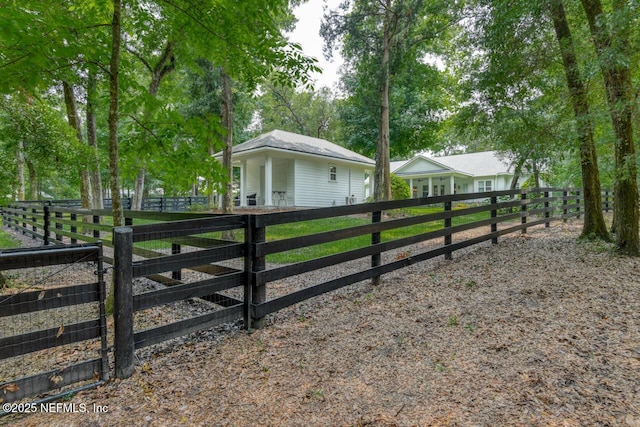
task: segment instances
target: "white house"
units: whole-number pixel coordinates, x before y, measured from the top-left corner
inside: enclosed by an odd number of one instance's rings
[[[514,175],[514,167],[507,161],[503,159],[494,151],[482,152],[434,157],[430,157],[420,154],[409,160],[391,162],[390,168],[392,173],[404,179],[411,186],[413,198],[454,194],[459,193],[489,192],[509,189]],[[519,177],[517,187],[527,179],[527,174]]]
[[[364,190],[365,174],[371,175],[375,165],[373,160],[325,140],[279,130],[274,130],[233,147],[232,159],[233,167],[240,167],[240,192],[239,201],[241,206],[253,205],[274,206],[327,207],[363,202],[365,195]],[[214,157],[220,161],[223,153],[216,153]]]

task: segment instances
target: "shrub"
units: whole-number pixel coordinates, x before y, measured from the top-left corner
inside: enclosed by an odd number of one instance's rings
[[[409,186],[406,181],[399,177],[393,174],[390,175],[391,186],[392,200],[398,200],[407,199],[411,198],[411,190]]]

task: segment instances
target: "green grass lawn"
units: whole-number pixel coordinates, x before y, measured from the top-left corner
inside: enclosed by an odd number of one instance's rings
[[[340,217],[273,226],[267,228],[267,241],[277,240],[318,233],[369,224],[371,223],[371,218],[351,217]],[[274,263],[288,263],[299,262],[367,246],[371,244],[371,234],[293,250],[267,256],[267,261]],[[439,220],[406,227],[397,228],[381,232],[381,241],[386,242],[441,229],[444,225],[444,220]],[[392,212],[391,216],[416,216],[442,212],[444,208],[434,207],[408,208],[398,212]],[[454,218],[452,222],[454,226],[460,224],[481,220],[491,217],[489,212],[478,213]]]
[[[342,217],[329,218],[277,225],[267,227],[266,234],[267,241],[274,241],[366,225],[371,223],[371,216],[348,216]],[[291,263],[304,261],[368,246],[371,242],[371,234],[364,235],[287,251],[266,256],[269,263]],[[445,221],[439,220],[411,226],[386,230],[381,233],[381,242],[390,241],[442,229]],[[388,220],[404,217],[410,217],[442,212],[443,207],[419,207],[390,212]],[[149,250],[162,251],[166,252],[170,247],[169,239],[164,241],[152,241],[135,243],[135,246]],[[453,218],[453,225],[471,222],[489,218],[490,212],[484,212]],[[215,239],[222,239],[221,232],[201,234],[197,237]],[[242,230],[235,230],[235,241],[242,242],[244,238]]]

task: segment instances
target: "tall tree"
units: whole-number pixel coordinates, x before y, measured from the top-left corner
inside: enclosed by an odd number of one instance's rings
[[[623,0],[613,0],[610,14],[605,14],[600,0],[580,0],[586,15],[605,85],[606,97],[615,137],[615,159],[617,172],[615,184],[614,224],[617,248],[623,253],[636,256],[640,254],[637,172],[635,153],[633,124],[635,104],[630,68],[632,52],[630,41],[633,22],[631,14],[635,7]]]
[[[460,82],[458,106],[449,120],[458,142],[478,150],[497,149],[518,168],[523,168],[536,177],[534,187],[539,186],[538,178],[541,173],[547,175],[544,183],[549,184],[548,170],[552,164],[575,146],[574,120],[565,98],[558,95],[566,93],[567,84],[563,69],[558,66],[557,41],[551,24],[548,2],[513,4],[507,0],[480,0],[470,3],[467,20],[457,41],[458,48],[451,61]]]
[[[112,35],[111,56],[109,70],[109,114],[108,118],[109,140],[109,158],[110,184],[112,204],[113,224],[116,227],[124,225],[124,216],[122,200],[120,192],[120,186],[118,134],[119,110],[119,85],[121,42],[122,36],[121,32],[122,6],[122,0],[113,0],[113,14],[111,27]]]
[[[139,52],[129,45],[126,49],[140,60],[149,73],[151,78],[148,88],[148,96],[154,100],[158,95],[159,88],[164,78],[175,70],[174,41],[168,40],[153,65]],[[140,153],[145,149],[139,149],[136,163],[139,169],[135,179],[135,185],[134,194],[132,202],[132,209],[137,210],[142,210],[142,201],[144,193],[146,170],[146,160],[145,153]],[[149,124],[152,114],[151,108],[148,102],[144,109],[143,116],[140,121],[143,128],[142,135],[142,140],[149,140],[148,129]]]
[[[67,116],[69,124],[74,131],[77,139],[79,143],[83,144],[84,140],[81,123],[79,118],[73,86],[68,81],[63,81],[62,83]],[[85,209],[90,209],[92,206],[92,200],[91,185],[88,166],[84,161],[77,165],[77,166],[81,181],[81,189],[80,193],[81,197],[81,207]]]
[[[267,80],[261,87],[263,93],[258,100],[259,106],[259,127],[255,133],[261,133],[275,129],[279,129],[314,137],[326,139],[338,143],[338,120],[335,97],[329,88],[323,87],[314,91],[308,90],[301,91],[287,86],[281,86]]]
[[[325,43],[325,52],[330,55],[336,43],[341,43],[341,51],[347,66],[363,82],[368,79],[369,90],[373,93],[377,93],[377,126],[374,179],[374,196],[376,200],[387,200],[391,199],[390,174],[390,162],[391,94],[396,77],[413,64],[421,62],[428,50],[429,43],[446,28],[450,10],[444,2],[419,0],[357,0],[353,2],[346,1],[336,10],[325,14],[321,30]]]
[[[97,97],[97,77],[95,71],[89,68],[87,82],[87,98],[86,113],[87,143],[90,148],[89,159],[89,171],[90,183],[92,194],[93,209],[103,209],[103,201],[102,182],[100,172],[100,167],[96,119]]]
[[[550,0],[550,13],[559,45],[564,67],[570,97],[574,111],[577,131],[580,144],[580,152],[584,201],[584,219],[582,237],[594,237],[609,241],[610,237],[602,213],[602,205],[601,190],[594,134],[594,124],[591,116],[587,91],[580,72],[574,46],[573,39],[566,15],[563,0]]]
[[[224,192],[222,204],[223,213],[229,214],[233,213],[233,169],[232,162],[233,140],[233,97],[230,77],[222,67],[220,70],[220,76],[222,83],[221,122],[224,134],[223,137],[223,165],[227,171],[225,192]],[[228,237],[232,237],[231,233]]]

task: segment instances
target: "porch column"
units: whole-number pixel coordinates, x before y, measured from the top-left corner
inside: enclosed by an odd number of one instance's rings
[[[413,178],[410,178],[409,181],[409,185],[411,194],[411,198],[414,198],[414,191]]]
[[[245,198],[246,192],[246,160],[241,161],[240,172],[240,205],[242,206],[246,206],[246,196]]]
[[[265,206],[273,206],[272,200],[273,196],[272,191],[272,160],[271,156],[267,153],[265,164],[265,196],[264,194],[265,201]]]
[[[429,176],[428,181],[428,192],[429,196],[435,196],[434,192],[433,191],[432,178],[433,177]]]
[[[455,194],[456,191],[455,186],[455,180],[453,174],[450,178],[450,193],[451,195]]]

